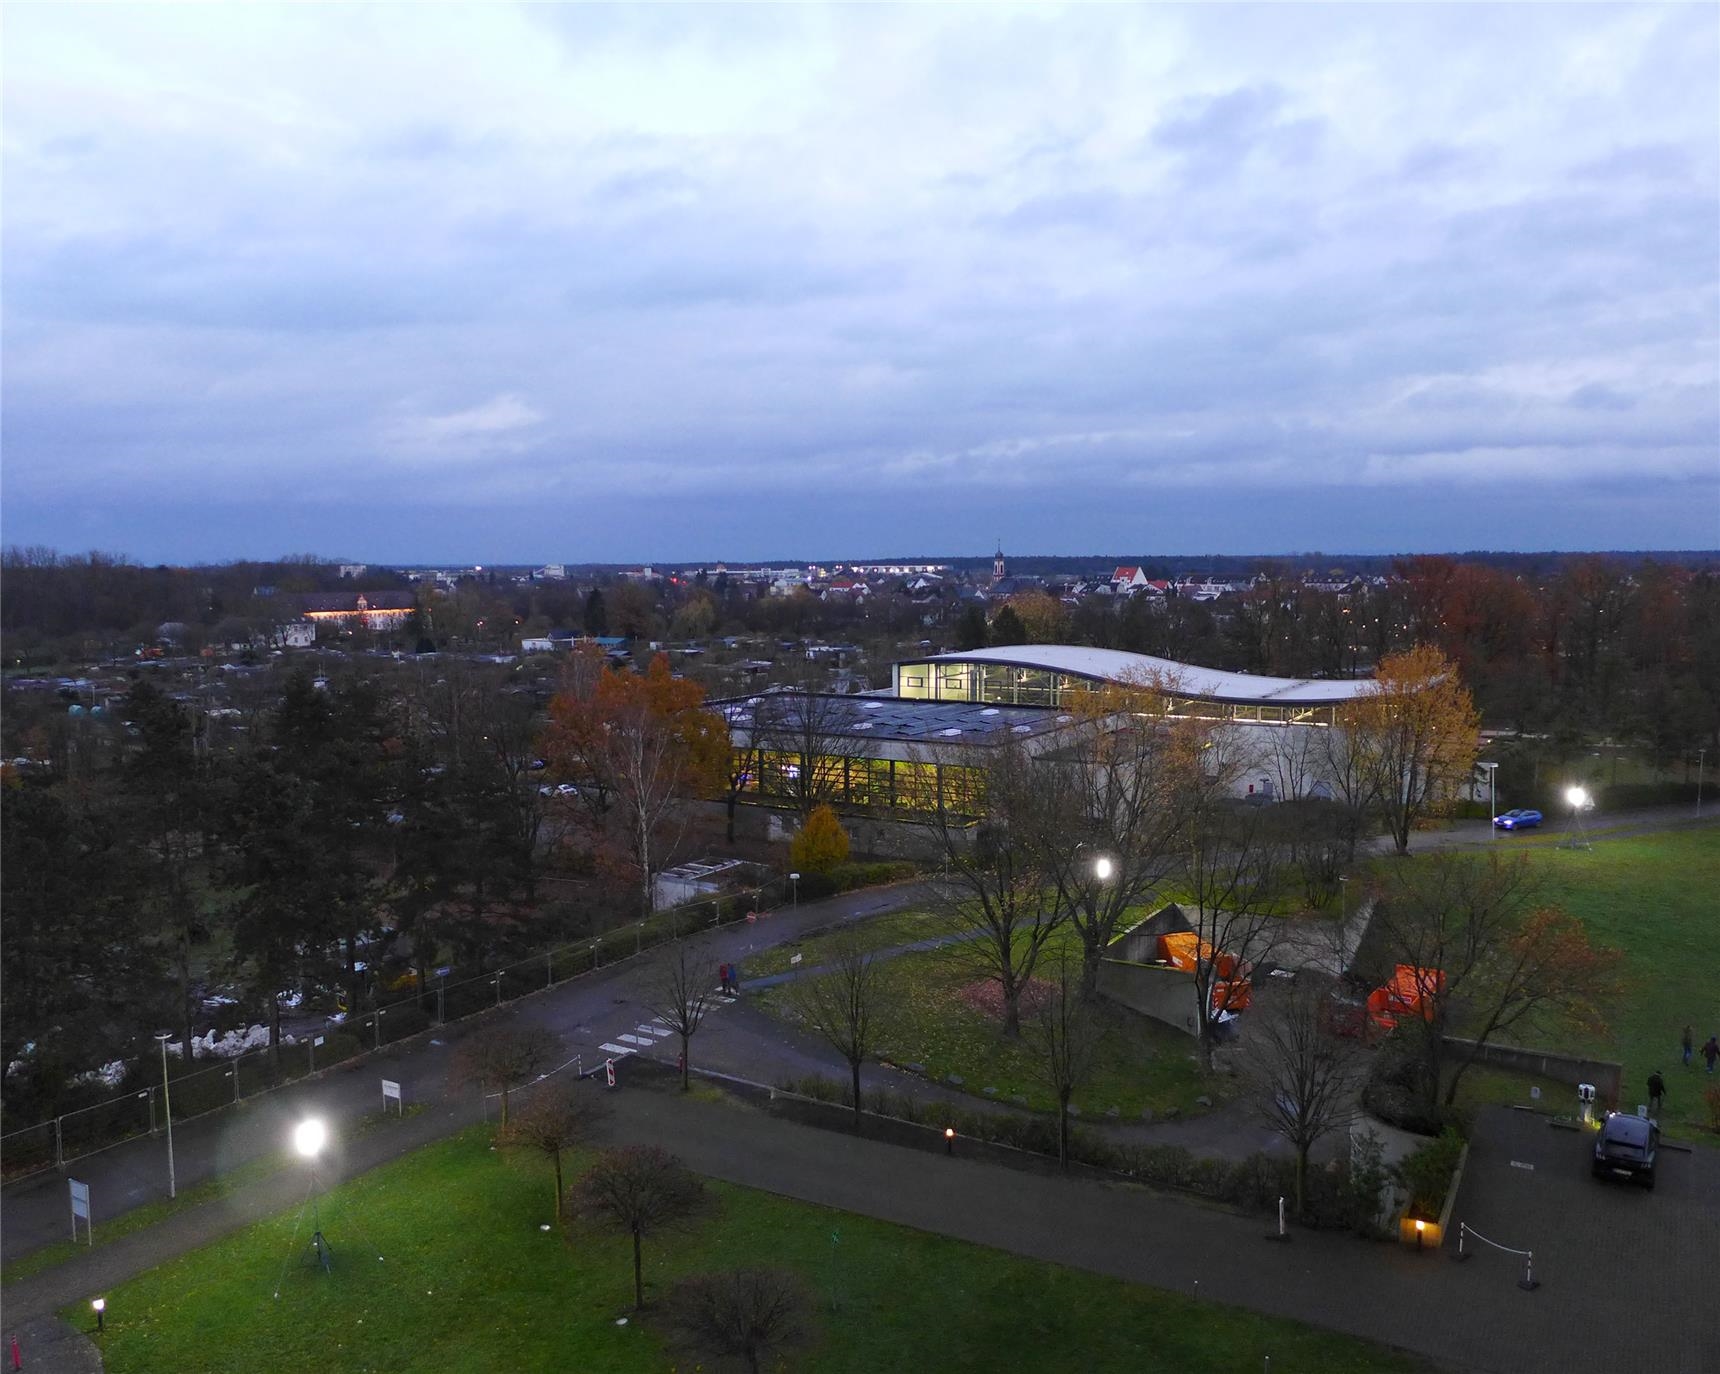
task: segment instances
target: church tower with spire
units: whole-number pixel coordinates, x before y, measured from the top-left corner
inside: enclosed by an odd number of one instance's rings
[[[1002,581],[1007,575],[1005,559],[1001,549],[1001,540],[994,556],[992,584]]]

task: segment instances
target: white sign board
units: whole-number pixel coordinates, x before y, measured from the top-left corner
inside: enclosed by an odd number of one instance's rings
[[[381,1079],[384,1110],[391,1099],[403,1115],[403,1104],[400,1083],[391,1080]]]
[[[68,1180],[69,1184],[72,1226],[72,1237],[75,1244],[77,1236],[77,1225],[80,1218],[85,1222],[86,1236],[93,1247],[93,1234],[91,1223],[90,1188],[88,1184],[75,1180]]]
[[[320,1047],[324,1045],[325,1041],[325,1037],[322,1035],[316,1035],[313,1040],[313,1047]]]

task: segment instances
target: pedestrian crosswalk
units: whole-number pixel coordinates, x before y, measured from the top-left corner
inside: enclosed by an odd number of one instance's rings
[[[599,1049],[612,1058],[621,1058],[651,1047],[672,1036],[675,1032],[659,1017],[651,1022],[638,1024],[628,1032],[617,1034],[613,1039],[602,1042]],[[720,992],[713,992],[710,999],[715,1004],[726,1006],[738,1001],[737,997]]]

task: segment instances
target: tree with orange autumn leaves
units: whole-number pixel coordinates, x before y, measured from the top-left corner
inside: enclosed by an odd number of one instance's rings
[[[1441,813],[1472,778],[1480,741],[1478,712],[1454,665],[1436,649],[1425,645],[1383,659],[1367,689],[1340,712],[1330,739],[1335,757],[1330,762],[1340,796],[1362,811],[1377,811],[1400,854],[1407,854],[1411,834],[1420,820]]]
[[[619,849],[639,886],[642,911],[653,909],[653,878],[670,860],[683,832],[687,800],[720,794],[728,752],[728,731],[721,715],[704,708],[704,691],[697,683],[672,675],[666,655],[655,656],[644,673],[603,665],[596,650],[577,650],[563,676],[563,689],[552,699],[544,751],[554,773],[575,785],[596,829]]]

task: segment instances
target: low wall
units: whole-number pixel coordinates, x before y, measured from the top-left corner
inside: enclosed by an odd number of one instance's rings
[[[1178,969],[1117,959],[1106,959],[1101,963],[1097,985],[1100,994],[1117,1003],[1191,1035],[1197,1034],[1195,996],[1192,976]]]
[[[1167,905],[1117,938],[1109,947],[1110,957],[1130,963],[1151,963],[1158,958],[1158,940],[1162,935],[1193,930],[1192,925],[1175,903]]]
[[[1617,1109],[1622,1096],[1622,1064],[1610,1061],[1600,1061],[1546,1051],[1490,1043],[1483,1046],[1475,1057],[1475,1063],[1524,1073],[1570,1084],[1591,1083],[1596,1089],[1598,1105]],[[1475,1048],[1475,1041],[1447,1036],[1443,1040],[1448,1048],[1466,1054]]]

